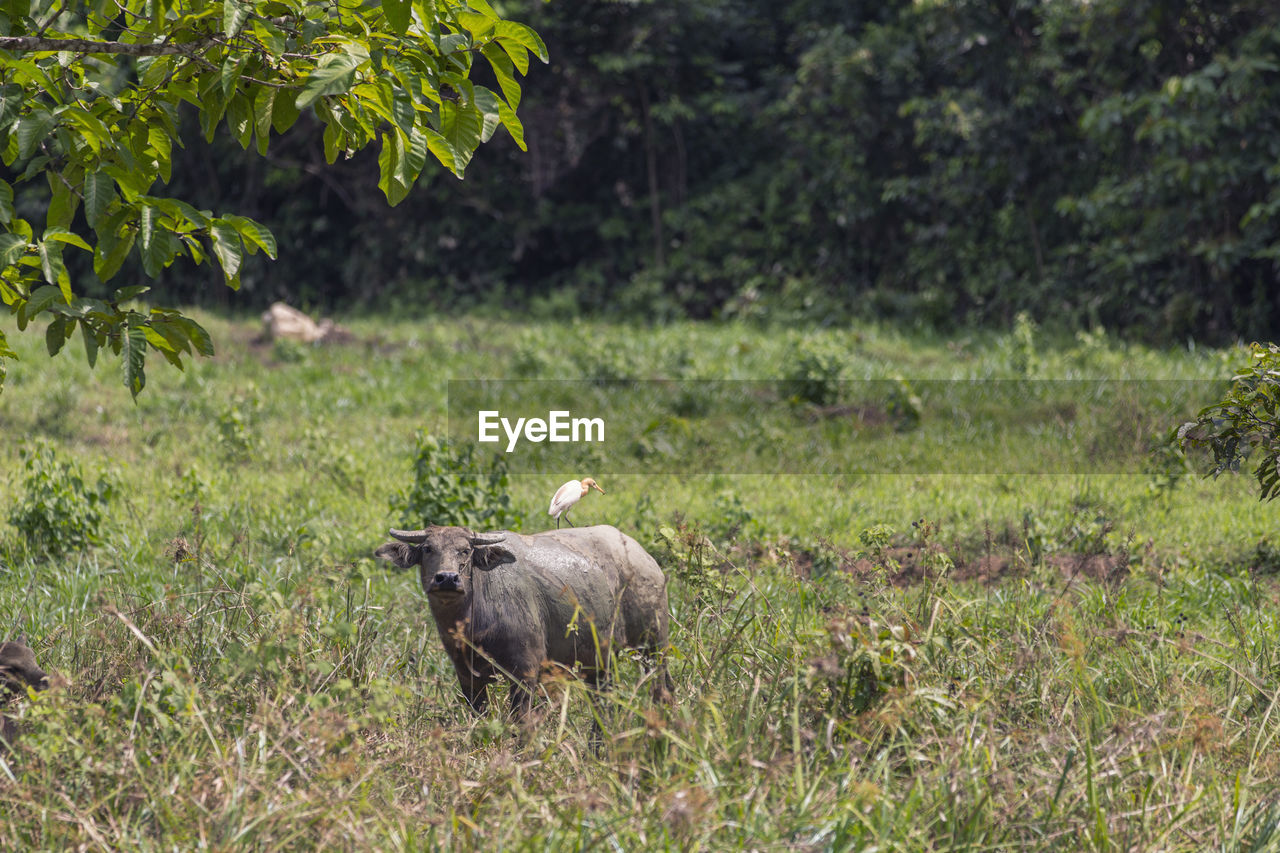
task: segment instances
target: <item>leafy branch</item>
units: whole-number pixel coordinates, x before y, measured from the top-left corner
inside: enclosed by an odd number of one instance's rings
[[[233,213],[216,213],[155,192],[156,182],[169,183],[180,109],[195,109],[207,140],[223,125],[244,148],[255,145],[260,155],[307,110],[320,120],[328,163],[379,142],[379,187],[392,206],[404,200],[432,158],[461,179],[475,150],[501,127],[524,149],[517,76],[528,72],[530,54],[547,61],[546,47],[530,27],[501,18],[484,0],[381,0],[381,4],[350,7],[293,0],[92,0],[86,3],[14,0],[8,3],[9,32],[0,39],[0,155],[18,184],[43,178],[49,187],[43,227],[16,214],[13,184],[0,179],[0,299],[24,331],[34,319],[50,318],[45,337],[51,356],[80,328],[90,363],[105,345],[122,358],[123,380],[135,396],[145,385],[145,356],[155,351],[181,370],[183,355],[212,355],[212,345],[199,325],[168,308],[142,312],[120,307],[141,290],[122,287],[111,301],[79,297],[62,255],[67,246],[91,253],[97,279],[109,282],[133,256],[152,278],[181,258],[219,264],[226,284],[236,289],[245,255],[277,256],[276,240],[264,225]],[[472,82],[469,74],[480,57],[492,68],[498,92]],[[0,332],[0,390],[5,359],[16,357]]]
[[[1256,451],[1260,456],[1254,473],[1259,485],[1260,499],[1271,500],[1280,495],[1280,418],[1276,412],[1280,400],[1280,347],[1273,343],[1265,344],[1253,343],[1250,364],[1232,378],[1231,388],[1222,400],[1201,410],[1196,420],[1181,425],[1170,438],[1183,451],[1192,447],[1207,447],[1212,453],[1213,463],[1209,473],[1216,476],[1227,470],[1238,470],[1241,463]]]

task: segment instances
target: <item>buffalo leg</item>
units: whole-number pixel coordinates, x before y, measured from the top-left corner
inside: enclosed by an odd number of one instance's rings
[[[536,681],[527,683],[519,680],[512,680],[510,687],[509,700],[511,714],[516,721],[523,722],[528,719],[532,708],[534,693],[536,686]]]
[[[474,712],[479,715],[485,712],[488,700],[487,693],[489,685],[493,679],[484,675],[471,675],[460,676],[460,685],[465,698]]]

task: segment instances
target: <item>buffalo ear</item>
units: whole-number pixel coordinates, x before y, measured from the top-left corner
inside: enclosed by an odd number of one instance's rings
[[[504,546],[499,544],[476,547],[473,551],[472,562],[478,567],[484,569],[498,564],[515,562],[516,559],[514,553]]]
[[[398,567],[404,569],[418,566],[420,559],[420,548],[406,543],[397,541],[384,544],[375,550],[375,556],[389,561]]]

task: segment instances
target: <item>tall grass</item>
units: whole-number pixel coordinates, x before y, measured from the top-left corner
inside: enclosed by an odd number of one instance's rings
[[[1154,352],[1093,336],[1026,347],[1026,334],[945,341],[875,328],[795,333],[700,325],[647,330],[590,324],[534,325],[486,320],[354,323],[359,344],[336,349],[251,345],[252,327],[209,318],[221,355],[179,374],[156,366],[136,407],[106,364],[93,373],[66,354],[49,362],[27,338],[0,405],[7,436],[45,436],[60,456],[119,482],[99,544],[58,557],[21,546],[18,528],[4,527],[0,623],[27,633],[41,663],[66,683],[7,706],[25,730],[12,752],[0,755],[0,849],[498,849],[1266,849],[1280,842],[1280,812],[1275,805],[1277,708],[1274,509],[1257,503],[1241,479],[1204,480],[1160,466],[1132,475],[617,476],[575,510],[579,523],[613,522],[651,547],[671,577],[673,705],[653,706],[637,665],[622,659],[613,690],[596,704],[580,682],[546,681],[538,721],[520,727],[495,708],[479,719],[464,710],[415,577],[369,559],[393,518],[392,497],[408,486],[417,429],[443,431],[446,378],[514,375],[580,378],[608,369],[646,377],[783,378],[797,347],[837,352],[844,378],[1071,377],[1217,378],[1233,354],[1208,351]],[[511,475],[511,495],[534,531],[548,497],[564,476]],[[13,441],[0,452],[0,487],[7,496],[23,491],[23,467]],[[597,715],[606,737],[591,742]]]

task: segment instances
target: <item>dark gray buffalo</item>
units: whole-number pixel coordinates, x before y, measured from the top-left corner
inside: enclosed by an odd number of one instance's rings
[[[488,685],[503,676],[511,678],[511,709],[521,716],[529,709],[543,663],[557,664],[575,670],[593,686],[606,684],[611,650],[630,647],[645,653],[647,661],[662,653],[668,641],[668,612],[665,576],[652,557],[634,540],[610,525],[548,531],[530,536],[505,531],[479,535],[461,527],[432,527],[417,531],[390,530],[394,540],[378,548],[375,554],[403,568],[417,567],[440,636],[456,670],[464,696],[476,711],[484,710]],[[659,661],[653,674],[655,699],[670,698],[670,681],[664,665]]]
[[[49,676],[37,665],[33,652],[22,639],[16,642],[0,642],[0,753],[12,746],[18,734],[17,722],[4,715],[3,708],[12,700],[25,694],[28,686],[36,690],[45,690],[49,685]]]

